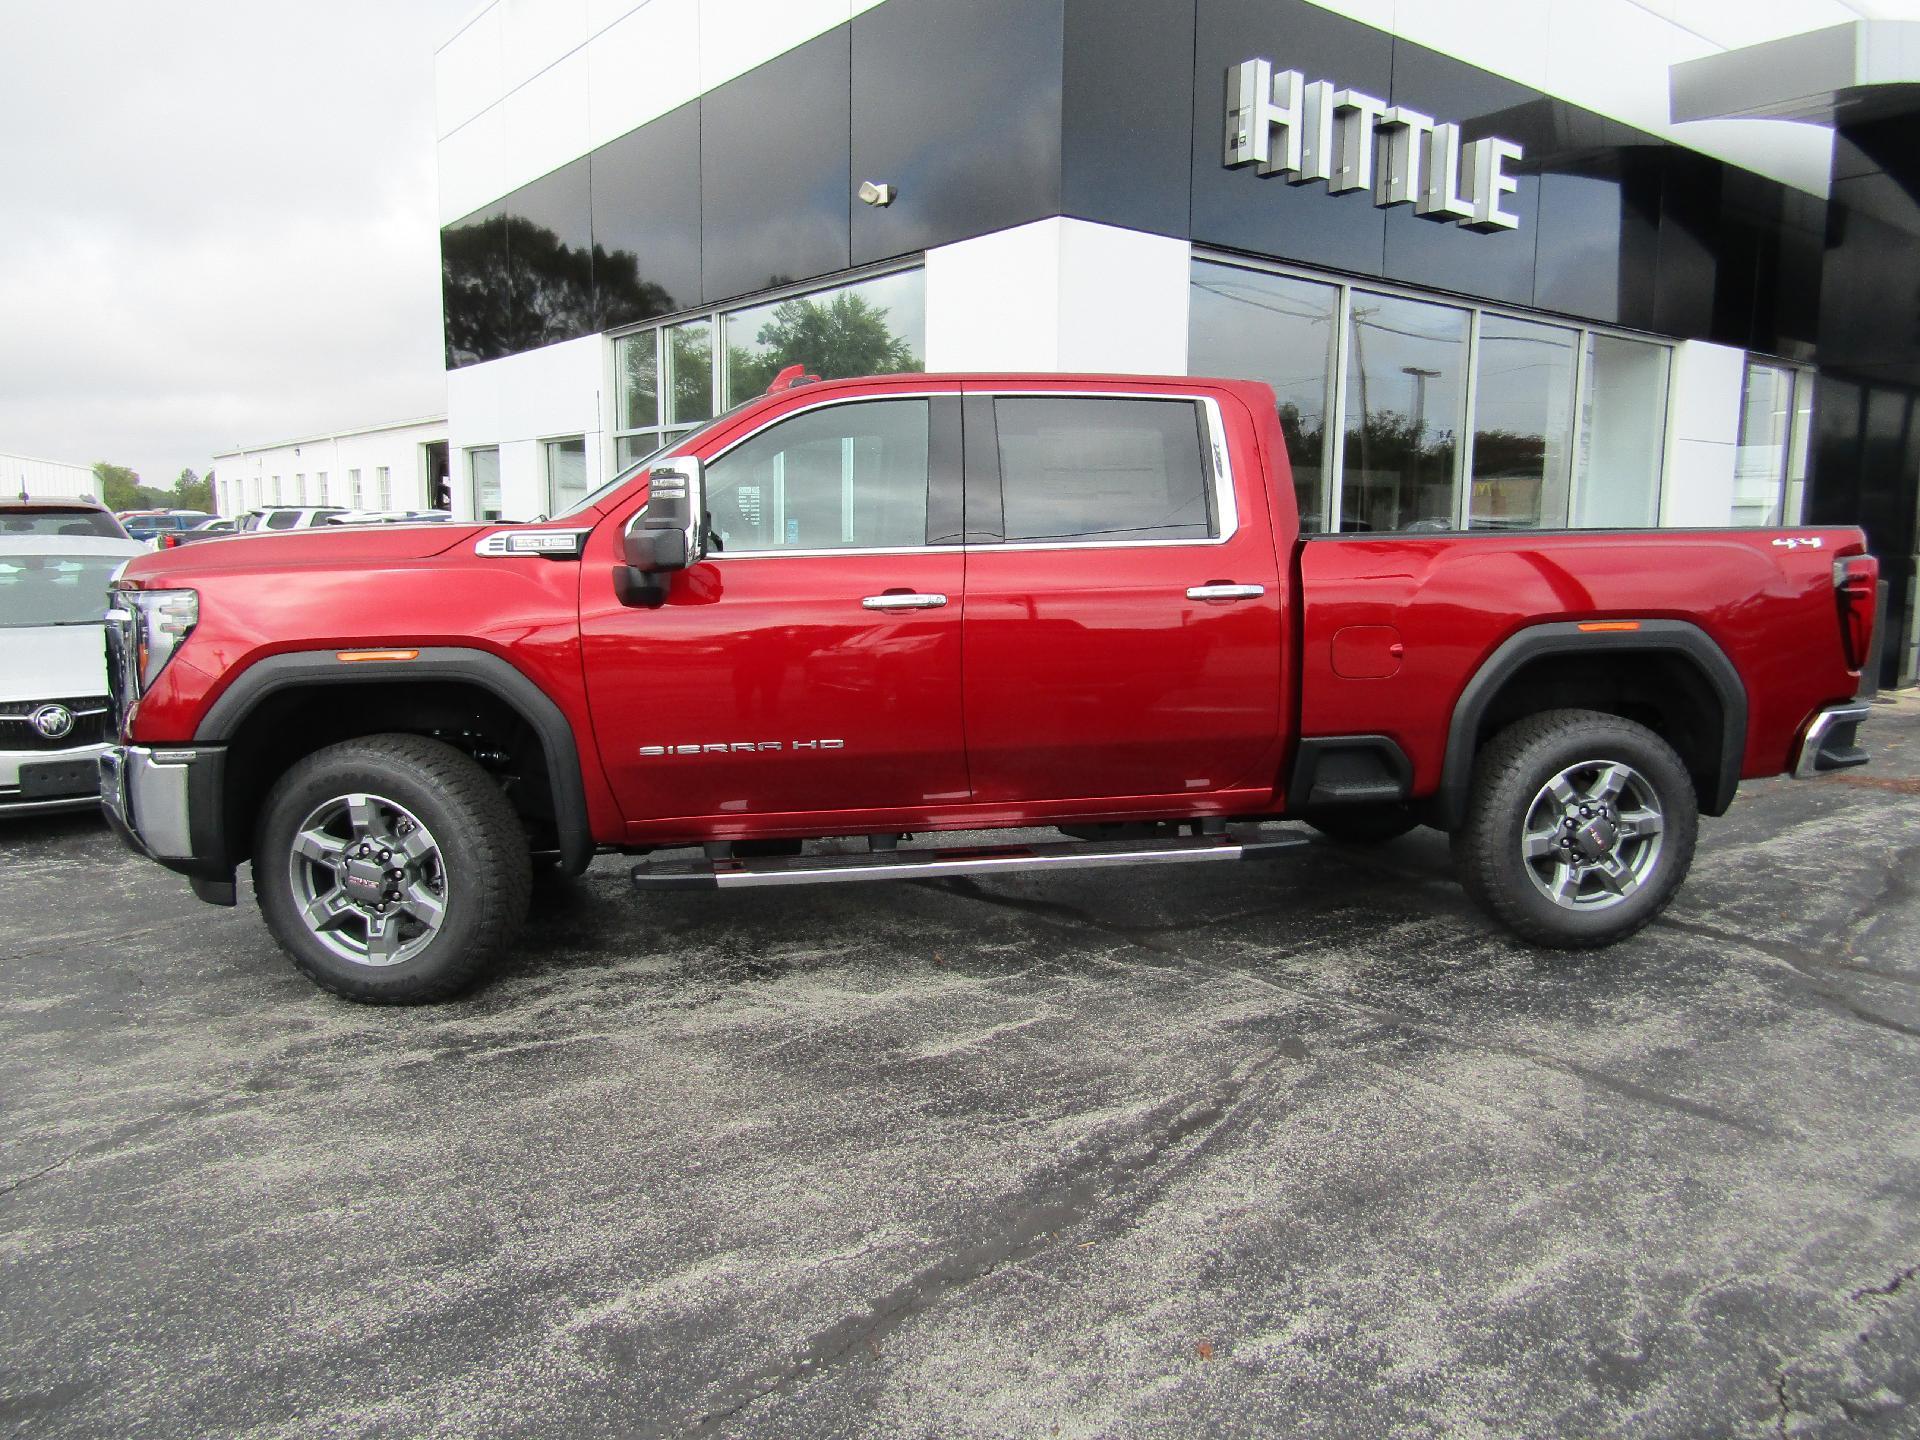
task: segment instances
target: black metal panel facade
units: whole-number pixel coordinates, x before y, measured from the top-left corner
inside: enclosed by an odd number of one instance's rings
[[[1816,457],[1806,505],[1810,521],[1863,524],[1891,587],[1882,681],[1912,683],[1920,666],[1920,117],[1909,113],[1842,127],[1836,137],[1819,319]]]
[[[591,155],[593,263],[598,329],[612,328],[699,305],[701,298],[701,131],[699,103],[693,101],[597,150]]]
[[[891,0],[593,153],[590,238],[607,263],[587,263],[591,323],[580,326],[580,182],[548,176],[443,231],[449,364],[458,365],[597,329],[907,254],[1055,214],[1137,228],[1234,251],[1675,336],[1809,359],[1818,333],[1824,202],[1300,0]],[[1523,145],[1513,231],[1476,233],[1314,182],[1297,185],[1222,164],[1227,68],[1254,56],[1461,124],[1465,140],[1497,135]],[[870,208],[853,197],[862,179],[893,185],[893,204]]]
[[[889,207],[852,204],[851,249],[855,265],[879,261],[1060,213],[1064,0],[889,0],[852,21],[852,167],[842,183],[844,197],[862,180],[892,184],[898,193]]]
[[[701,131],[702,301],[710,303],[844,269],[849,265],[850,26],[842,25],[715,89],[700,100]]]

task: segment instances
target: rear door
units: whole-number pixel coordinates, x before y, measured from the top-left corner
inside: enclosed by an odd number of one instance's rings
[[[967,601],[963,629],[967,747],[975,801],[1202,795],[1247,785],[1271,786],[1278,762],[1283,704],[1283,580],[1250,421],[1233,399],[1147,388],[1133,393],[995,392],[970,388],[964,404],[967,484]]]

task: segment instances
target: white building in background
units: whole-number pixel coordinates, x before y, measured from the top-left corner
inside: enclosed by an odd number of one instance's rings
[[[0,452],[0,496],[11,497],[25,495],[35,498],[99,498],[97,481],[90,466],[42,459]]]
[[[348,509],[421,511],[439,507],[448,473],[448,429],[446,416],[431,416],[235,449],[213,457],[214,503],[220,515],[233,516],[264,506],[337,506]]]

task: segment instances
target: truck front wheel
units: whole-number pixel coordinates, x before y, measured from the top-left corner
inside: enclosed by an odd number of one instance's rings
[[[528,842],[515,812],[492,778],[471,758],[448,745],[418,736],[393,734],[345,742],[317,750],[286,771],[267,796],[256,834],[253,871],[257,900],[271,933],[301,971],[324,989],[366,1003],[415,1004],[450,998],[475,982],[507,946],[526,914],[531,884]]]
[[[1698,826],[1697,797],[1684,766],[1670,745],[1646,727],[1610,714],[1572,709],[1541,712],[1516,723],[1490,740],[1476,760],[1467,820],[1452,840],[1456,864],[1467,892],[1520,937],[1537,944],[1562,948],[1600,947],[1631,935],[1651,921],[1669,902],[1690,867]]]

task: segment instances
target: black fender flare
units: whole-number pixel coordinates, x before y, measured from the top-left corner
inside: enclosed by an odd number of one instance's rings
[[[506,660],[483,650],[463,647],[420,648],[417,659],[341,662],[335,650],[281,653],[262,660],[245,670],[208,710],[196,732],[195,743],[226,745],[236,736],[252,711],[271,695],[293,688],[400,681],[459,681],[474,684],[508,705],[540,738],[548,765],[563,872],[578,876],[591,863],[595,850],[588,816],[581,763],[574,733],[561,709],[539,686]]]
[[[1549,622],[1526,627],[1505,640],[1470,678],[1455,705],[1449,729],[1440,788],[1436,797],[1437,824],[1451,831],[1465,821],[1479,723],[1499,688],[1525,665],[1546,656],[1570,654],[1678,654],[1693,664],[1720,700],[1722,715],[1720,762],[1710,793],[1702,798],[1702,809],[1709,814],[1723,814],[1731,803],[1740,778],[1747,730],[1748,698],[1741,675],[1721,647],[1698,626],[1688,621],[1646,620],[1630,631],[1586,631],[1576,622]]]

